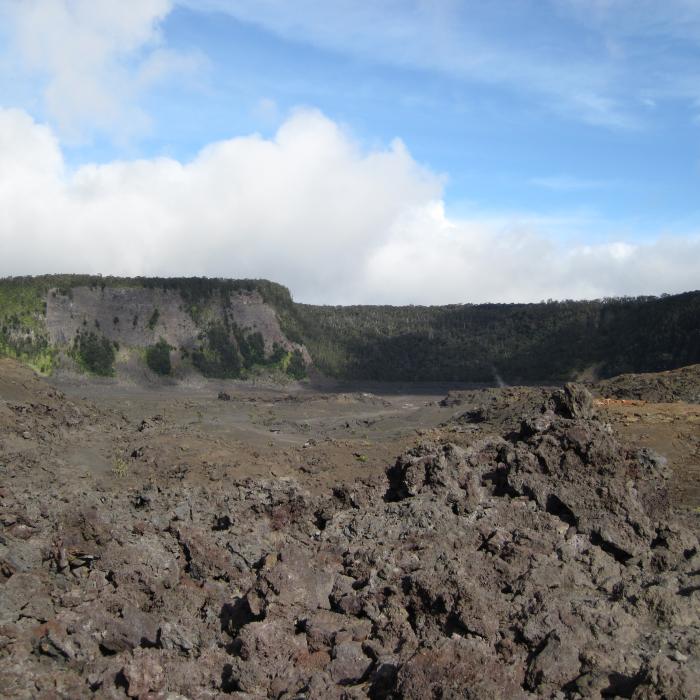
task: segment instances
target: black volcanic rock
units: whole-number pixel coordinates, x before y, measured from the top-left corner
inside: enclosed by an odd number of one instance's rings
[[[80,492],[79,504],[50,496],[51,486],[13,487],[2,490],[0,609],[0,686],[7,697],[15,697],[252,698],[539,698],[629,697],[638,699],[694,697],[700,680],[700,545],[692,533],[673,520],[666,495],[667,467],[653,453],[633,451],[618,442],[608,425],[594,416],[589,393],[569,384],[562,390],[535,393],[539,406],[522,416],[520,399],[510,423],[531,426],[523,431],[482,432],[466,447],[431,440],[401,454],[385,475],[314,496],[294,479],[258,478],[215,482],[166,479],[150,492],[148,507],[137,507],[133,499],[146,491]]]

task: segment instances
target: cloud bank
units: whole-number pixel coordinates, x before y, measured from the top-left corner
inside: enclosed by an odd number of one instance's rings
[[[697,287],[700,279],[700,236],[664,237],[641,245],[617,242],[580,246],[560,243],[520,220],[453,219],[444,214],[444,179],[417,163],[398,139],[385,148],[365,149],[337,124],[314,110],[294,112],[270,140],[254,135],[213,143],[188,162],[158,158],[83,165],[73,171],[67,168],[56,134],[20,110],[0,110],[0,275],[81,272],[128,275],[196,275],[268,278],[288,285],[297,300],[320,303],[452,303],[490,301],[520,301],[682,291]]]

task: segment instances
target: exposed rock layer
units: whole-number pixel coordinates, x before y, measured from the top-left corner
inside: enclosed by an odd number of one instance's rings
[[[46,326],[51,342],[59,346],[70,344],[81,328],[97,329],[109,339],[128,346],[143,347],[154,344],[161,336],[174,347],[190,349],[195,346],[206,322],[226,320],[244,329],[262,334],[267,352],[271,351],[274,343],[293,347],[281,330],[274,308],[264,302],[259,292],[238,292],[229,296],[225,305],[218,296],[210,300],[201,311],[202,318],[199,323],[195,323],[180,293],[175,290],[135,287],[114,288],[86,287],[74,287],[68,297],[54,289],[47,294]]]

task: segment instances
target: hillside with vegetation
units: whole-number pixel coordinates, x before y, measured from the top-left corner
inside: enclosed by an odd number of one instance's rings
[[[296,379],[305,377],[309,358],[301,345],[290,340],[281,329],[279,318],[293,305],[287,289],[265,280],[225,280],[201,278],[124,278],[78,275],[50,275],[38,277],[15,277],[0,280],[0,354],[17,358],[45,375],[59,368],[110,377],[138,365],[157,375],[181,378],[191,370],[213,378],[247,378],[263,373]]]
[[[534,304],[472,304],[441,306],[318,306],[295,303],[286,287],[264,280],[235,280],[196,278],[123,278],[77,275],[8,278],[0,280],[0,353],[15,357],[48,374],[67,356],[81,369],[108,376],[127,348],[137,348],[144,364],[157,374],[169,375],[185,366],[210,377],[237,378],[268,370],[279,371],[295,379],[305,377],[307,363],[326,376],[350,380],[408,381],[521,382],[556,381],[590,375],[608,377],[627,372],[661,371],[700,362],[700,291],[657,297],[632,297],[585,301],[552,301]]]
[[[435,306],[295,306],[297,327],[318,368],[329,375],[348,379],[494,382],[500,377],[507,382],[557,380],[568,379],[588,371],[604,378],[625,372],[659,371],[700,362],[700,291],[670,296],[605,299],[593,301],[567,301],[532,304],[494,304]]]

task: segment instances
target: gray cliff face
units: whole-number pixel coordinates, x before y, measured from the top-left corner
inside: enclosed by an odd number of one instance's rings
[[[270,352],[275,342],[290,350],[298,346],[288,340],[281,328],[276,314],[273,308],[264,302],[259,293],[253,292],[251,293],[242,293],[231,296],[231,305],[229,313],[229,320],[236,323],[242,328],[249,328],[254,332],[260,332],[264,338],[266,351]],[[311,359],[305,351],[305,359],[308,363]]]
[[[119,288],[91,289],[87,287],[73,288],[71,296],[65,296],[52,289],[47,296],[46,324],[51,342],[59,346],[71,343],[77,332],[84,326],[91,330],[98,328],[110,340],[132,346],[141,347],[154,344],[161,336],[175,347],[187,347],[192,345],[199,331],[193,320],[184,308],[180,293],[155,289],[133,288]],[[157,310],[159,320],[150,327],[149,322]]]
[[[289,340],[282,330],[274,308],[265,302],[257,291],[242,291],[230,294],[226,299],[217,293],[193,314],[178,290],[138,287],[82,287],[73,287],[68,293],[55,289],[49,291],[46,298],[46,327],[50,343],[59,349],[68,348],[81,330],[96,332],[126,348],[146,348],[163,339],[175,349],[191,351],[200,344],[202,334],[211,324],[224,323],[229,327],[237,327],[246,334],[259,332],[264,340],[265,352],[270,355],[276,343],[289,352],[300,348],[306,363],[311,360],[307,350]]]

